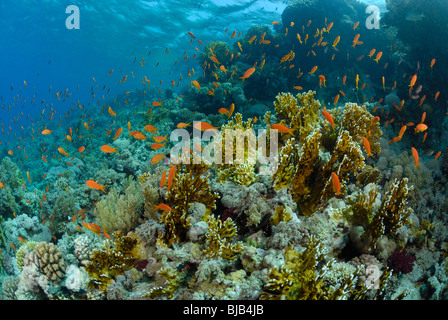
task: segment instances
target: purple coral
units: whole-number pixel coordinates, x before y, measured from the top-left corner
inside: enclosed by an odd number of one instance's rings
[[[388,266],[396,272],[404,274],[406,274],[412,271],[414,263],[416,259],[414,256],[407,254],[406,248],[402,247],[398,247],[392,254],[389,258],[388,262]]]

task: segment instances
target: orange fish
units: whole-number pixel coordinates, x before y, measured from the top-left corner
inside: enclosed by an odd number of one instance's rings
[[[397,141],[400,141],[402,138],[407,128],[407,125],[403,125],[401,129],[400,130],[398,137],[397,136]]]
[[[92,189],[96,190],[100,190],[104,192],[105,194],[106,192],[105,190],[106,186],[102,186],[100,185],[96,182],[92,180],[88,180],[86,183],[87,186]]]
[[[164,154],[158,154],[154,156],[151,160],[151,164],[156,164],[160,162],[165,156]]]
[[[109,105],[108,112],[111,116],[115,116],[118,114],[116,113],[112,110],[110,106]]]
[[[251,68],[250,68],[247,70],[246,71],[242,77],[239,77],[240,80],[241,78],[243,83],[244,81],[244,80],[248,78],[255,72],[255,68],[253,67]]]
[[[61,147],[58,148],[59,153],[60,153],[66,156],[66,157],[70,157],[70,155],[66,153],[66,151]]]
[[[417,133],[423,132],[428,129],[428,126],[422,123],[421,123],[417,125],[414,130],[415,130],[416,134]]]
[[[333,129],[334,129],[335,125],[334,121],[331,115],[328,111],[327,112],[325,106],[323,111],[322,109],[322,114],[327,121],[331,124]]]
[[[273,129],[279,131],[281,133],[287,133],[291,135],[293,135],[293,133],[291,129],[283,125],[279,124],[273,124],[272,126],[271,124],[271,129]]]
[[[197,88],[199,91],[200,89],[200,85],[198,81],[197,80],[193,80],[192,82],[191,80],[191,84]]]
[[[88,223],[82,222],[83,226],[87,229],[98,235],[102,234],[101,233],[101,227],[96,224],[92,223]]]
[[[411,80],[409,87],[411,87],[411,89],[413,88],[417,80],[417,75],[414,75]]]
[[[160,106],[163,104],[158,101],[153,101],[152,104],[154,106]]]
[[[146,136],[142,133],[138,131],[134,132],[132,135],[135,139],[140,140],[146,140]]]
[[[160,204],[154,207],[155,211],[156,210],[171,211],[172,209],[167,205],[163,203]]]
[[[206,122],[195,122],[193,127],[198,130],[202,131],[211,130],[215,130],[219,128],[213,126],[210,124]]]
[[[337,195],[341,194],[341,188],[340,181],[336,173],[332,172],[331,175],[332,182],[333,188],[333,189],[336,194]]]
[[[218,113],[223,114],[229,114],[229,110],[225,108],[220,108],[218,111]]]
[[[10,156],[14,156],[12,155],[14,154],[12,150],[9,150],[8,153]]]
[[[363,137],[362,139],[365,150],[366,148],[367,156],[373,156],[371,152],[370,144],[368,140],[366,139],[368,138]]]
[[[166,138],[167,140],[167,136],[157,136],[153,137],[153,140],[156,142],[161,143],[163,141],[167,141]]]
[[[436,91],[435,98],[435,102],[437,102],[437,100],[440,94],[440,91],[438,91],[437,93]]]
[[[234,103],[232,103],[229,110],[228,118],[230,118],[233,113],[235,109],[235,107]]]
[[[176,127],[180,129],[184,129],[191,126],[190,122],[187,123],[183,122],[179,122]]]
[[[144,130],[148,132],[157,133],[158,129],[151,125],[146,125],[144,129]]]
[[[29,171],[27,171],[27,177],[30,183],[32,183],[32,180],[31,180]]]
[[[1,189],[5,188],[5,184],[1,182],[0,183],[0,187]]]
[[[85,147],[83,146],[82,146],[78,148],[78,152],[81,153],[85,151]]]
[[[163,188],[166,182],[166,172],[165,170],[162,174],[160,185],[160,188]]]
[[[318,68],[318,66],[314,66],[309,73],[310,74],[314,74]]]
[[[422,166],[419,163],[419,156],[417,151],[413,146],[412,148],[412,155],[414,160],[415,166],[415,168],[420,167]]]
[[[371,59],[373,55],[374,55],[376,51],[376,49],[372,49],[369,54],[370,55],[368,55]]]
[[[44,135],[48,135],[52,133],[53,131],[54,130],[45,129],[40,133]]]
[[[353,29],[353,30],[357,30],[356,29],[359,25],[359,21],[355,23]]]
[[[113,148],[107,145],[104,145],[99,149],[103,152],[108,154],[111,153],[118,153],[117,150],[117,148]]]
[[[156,150],[160,149],[166,146],[164,145],[166,144],[155,143],[151,145],[151,149]]]
[[[379,61],[381,58],[383,54],[382,52],[378,52],[375,59],[373,60],[376,61],[378,64],[379,62]]]
[[[167,191],[169,191],[172,185],[172,182],[174,178],[176,171],[176,167],[175,165],[171,167],[168,174],[168,181],[167,179],[168,186]]]
[[[436,61],[436,59],[432,59],[430,64],[430,68],[432,69]]]
[[[435,157],[435,161],[437,161],[437,160],[440,156],[442,152],[441,151],[437,152],[437,153]]]

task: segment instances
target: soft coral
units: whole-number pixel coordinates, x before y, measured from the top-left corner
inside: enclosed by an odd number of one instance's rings
[[[389,258],[388,262],[388,266],[396,272],[406,274],[412,271],[414,262],[416,260],[414,256],[409,255],[404,247],[398,247],[392,254]]]

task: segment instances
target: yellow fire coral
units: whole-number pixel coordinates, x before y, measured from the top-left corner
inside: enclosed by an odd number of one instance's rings
[[[209,214],[206,221],[208,224],[208,229],[206,233],[206,237],[208,245],[207,249],[204,250],[204,252],[208,257],[212,258],[221,257],[226,259],[231,260],[235,259],[238,254],[242,252],[241,242],[237,242],[235,245],[227,242],[235,235],[237,230],[236,225],[231,218],[227,218],[223,223],[218,219]]]
[[[200,164],[195,164],[177,165],[176,171],[171,187],[166,196],[166,203],[170,206],[171,210],[162,212],[160,220],[165,227],[165,232],[159,235],[157,241],[158,245],[165,246],[170,246],[180,240],[184,239],[190,225],[188,214],[188,210],[192,203],[196,202],[204,204],[208,210],[213,211],[216,207],[216,200],[220,195],[211,191],[209,184],[209,174],[206,174],[210,167],[202,163]]]
[[[408,203],[407,199],[410,193],[413,189],[413,187],[407,185],[408,181],[407,177],[400,180],[395,179],[394,182],[385,193],[384,197],[379,210],[372,219],[372,222],[366,227],[366,231],[363,236],[365,238],[370,240],[370,248],[374,250],[376,247],[378,240],[385,234],[395,235],[398,229],[409,222],[408,218],[413,211],[412,209],[407,207]]]
[[[260,297],[263,300],[276,300],[280,299],[295,300],[322,300],[343,298],[347,298],[359,290],[356,286],[357,274],[341,283],[339,287],[335,289],[324,285],[323,279],[325,274],[331,267],[333,260],[325,262],[325,254],[323,251],[323,245],[311,237],[308,247],[299,254],[293,250],[286,253],[287,263],[283,265],[280,269],[274,268],[270,269],[267,282]]]
[[[222,155],[222,163],[216,166],[218,175],[217,180],[219,182],[232,181],[241,185],[248,186],[256,181],[257,177],[255,173],[256,156],[256,138],[253,126],[252,119],[249,118],[247,122],[243,121],[242,113],[236,113],[234,117],[221,127]]]
[[[332,181],[332,173],[337,174],[343,191],[346,181],[361,172],[365,166],[365,160],[362,149],[363,137],[370,140],[372,152],[380,153],[379,140],[382,133],[373,117],[364,107],[353,104],[348,104],[343,109],[336,109],[331,113],[334,115],[335,129],[331,126],[327,119],[319,118],[320,103],[314,100],[314,92],[310,92],[294,97],[290,94],[281,93],[274,103],[280,123],[289,127],[292,131],[294,137],[289,136],[279,153],[278,169],[272,178],[275,189],[287,188],[303,214],[309,216],[314,212],[320,201],[333,197],[336,193]]]
[[[111,282],[128,270],[134,267],[134,262],[138,259],[142,259],[139,239],[135,234],[124,235],[118,231],[113,234],[115,240],[113,244],[109,241],[105,242],[102,249],[93,251],[89,261],[85,268],[91,278],[88,285],[91,288],[97,288],[104,292]]]
[[[178,288],[180,280],[179,272],[175,269],[167,267],[159,270],[157,273],[167,279],[164,286],[155,287],[151,289],[148,293],[142,296],[142,298],[157,298],[165,295],[169,299],[173,299],[174,293]]]
[[[289,93],[281,93],[276,97],[276,101],[274,101],[274,105],[277,117],[280,121],[280,124],[284,125],[290,128],[300,143],[304,143],[304,141],[311,132],[315,130],[315,126],[318,122],[319,115],[318,112],[321,107],[319,101],[314,99],[316,92],[312,91],[306,92],[308,93],[299,94],[295,97]]]

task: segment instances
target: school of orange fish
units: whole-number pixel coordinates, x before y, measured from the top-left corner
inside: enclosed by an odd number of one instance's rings
[[[44,169],[48,169],[52,162],[72,166],[71,160],[84,157],[96,147],[103,153],[111,155],[117,153],[117,148],[108,145],[122,136],[124,124],[116,119],[120,112],[129,114],[130,103],[129,98],[113,102],[106,96],[112,88],[107,84],[100,86],[93,76],[93,84],[90,91],[94,103],[85,104],[72,98],[73,93],[66,89],[55,92],[50,84],[48,94],[56,97],[57,102],[48,103],[44,97],[39,103],[37,91],[32,97],[22,95],[23,92],[30,92],[27,88],[35,86],[26,81],[17,89],[11,84],[10,90],[14,93],[13,103],[1,105],[2,110],[12,117],[12,124],[1,123],[2,136],[0,144],[4,146],[8,156],[16,162],[26,174],[27,180],[23,182],[23,190],[46,184],[35,180],[45,180],[46,173],[39,177],[32,177],[27,169],[29,161],[35,161],[36,153],[29,153],[29,148],[37,148],[40,152],[39,159],[45,163]],[[341,41],[351,41],[352,47],[366,52],[356,59],[359,61],[367,57],[379,65],[384,53],[376,48],[363,48],[360,34],[356,32],[360,22],[353,24],[354,39],[344,39],[339,35],[332,35],[333,22],[327,23],[312,34],[313,24],[311,20],[297,32],[297,50],[306,50],[308,55],[317,56],[316,48],[323,48],[325,53],[331,52],[329,60],[334,61],[336,54],[343,54],[337,49]],[[149,123],[140,128],[133,129],[132,119],[126,119],[129,136],[148,145],[151,150],[162,150],[150,160],[152,165],[158,164],[166,158],[163,150],[167,150],[167,136],[158,135],[159,128]],[[425,122],[427,112],[422,112],[415,121],[402,124],[397,135],[388,143],[399,143],[405,134],[411,132],[406,128],[414,127],[413,134],[423,134],[423,143],[427,138],[428,126]],[[237,72],[237,68],[232,70],[220,62],[210,47],[210,60],[201,66],[204,74],[208,69],[216,79],[215,88],[219,86],[219,77],[216,71],[223,71],[228,82]],[[95,118],[90,115],[96,108],[110,115],[110,123],[103,129],[107,132],[101,140],[110,142],[98,147],[90,140],[99,138],[93,132],[94,127],[105,127],[95,122]],[[393,104],[397,111],[403,112],[406,101],[410,103],[422,92],[419,80],[420,64],[415,74],[402,76],[409,81],[409,99],[402,99],[400,106]],[[297,82],[292,88],[296,90],[303,90],[300,80],[304,73],[300,67],[294,65],[295,52],[291,50],[277,62],[283,68],[298,69]],[[348,87],[350,82],[358,90],[363,90],[368,83],[360,83],[361,75],[357,73],[352,82],[344,76],[337,85],[340,89],[338,94],[334,97],[333,104],[338,105],[340,99],[345,96],[344,88]],[[262,70],[269,57],[263,54],[255,64],[243,72],[239,79],[243,83]],[[195,53],[189,59],[188,50],[184,50],[183,57],[175,61],[175,65],[181,60],[195,59],[203,43],[192,33],[187,31],[190,46],[194,46]],[[242,31],[234,30],[228,38],[229,41],[235,41],[240,51],[229,59],[245,59],[240,38]],[[256,34],[247,41],[249,45],[269,46],[280,47],[274,41],[265,39],[266,31],[257,42]],[[171,187],[176,168],[174,164],[163,173],[161,186]],[[77,228],[81,231],[82,226],[89,231],[109,237],[106,230],[95,224],[82,222]],[[83,127],[63,129],[63,120],[70,117],[79,118]],[[146,74],[141,80],[143,88],[135,91],[144,97],[153,84]],[[143,108],[149,115],[154,108],[163,106],[163,99],[145,102]],[[193,79],[196,71],[192,67],[188,72],[188,77],[192,79],[187,85],[201,90],[201,78]],[[84,183],[91,189],[107,193],[107,186],[101,185],[93,180],[88,180]],[[34,109],[41,109],[40,116],[34,119],[20,110],[29,105]],[[384,121],[384,128],[396,121],[386,113],[375,117],[373,121]],[[222,107],[215,111],[230,118],[237,107],[232,103],[228,108]],[[194,128],[203,131],[219,128],[205,121],[195,123]],[[319,74],[316,78],[316,90],[327,87],[327,80],[325,74]],[[129,77],[135,78],[132,70],[127,74],[121,70],[117,86],[125,84]],[[134,57],[134,61],[144,68],[150,58],[151,52],[145,57]],[[387,87],[387,79],[383,76],[381,86],[385,92],[394,90],[397,86],[397,80],[391,86]],[[72,223],[85,219],[86,209],[82,209],[72,217]],[[283,133],[291,133],[291,129],[279,124],[273,124],[271,128]],[[367,156],[372,156],[368,137],[361,137]],[[340,193],[340,184],[338,176],[333,172],[332,179],[335,192]],[[416,168],[420,166],[418,150],[412,146],[411,151]],[[329,112],[324,108],[321,113],[334,129],[335,124]],[[309,76],[317,75],[320,66],[316,65],[305,70]],[[71,109],[61,114],[56,105],[71,104]],[[184,81],[181,73],[177,81],[171,79],[171,87],[178,86]],[[432,69],[436,67],[436,58],[428,59],[427,68]],[[192,127],[191,123],[179,122],[176,127],[184,129]],[[170,211],[170,207],[161,202],[155,209]],[[53,216],[49,217],[42,216],[42,224],[51,223]],[[30,121],[29,127],[20,126],[23,117]],[[441,94],[438,90],[432,99],[435,103]],[[375,113],[383,101],[381,98],[372,112]],[[47,184],[42,200],[47,202],[45,194],[51,186]],[[424,95],[418,102],[420,108],[427,97]],[[437,151],[434,161],[441,157],[441,151]],[[163,81],[160,81],[158,91],[162,92]],[[112,77],[115,72],[112,68],[107,76]],[[0,189],[5,187],[5,183],[0,180]],[[280,23],[272,21],[272,27]],[[125,97],[132,93],[126,90]],[[20,237],[19,241],[23,242],[27,240]],[[73,147],[75,141],[80,147]],[[213,95],[213,89],[207,93]],[[156,68],[161,63],[156,61]],[[290,28],[295,27],[292,21]],[[177,100],[184,97],[180,94]],[[170,54],[167,47],[165,53]]]

